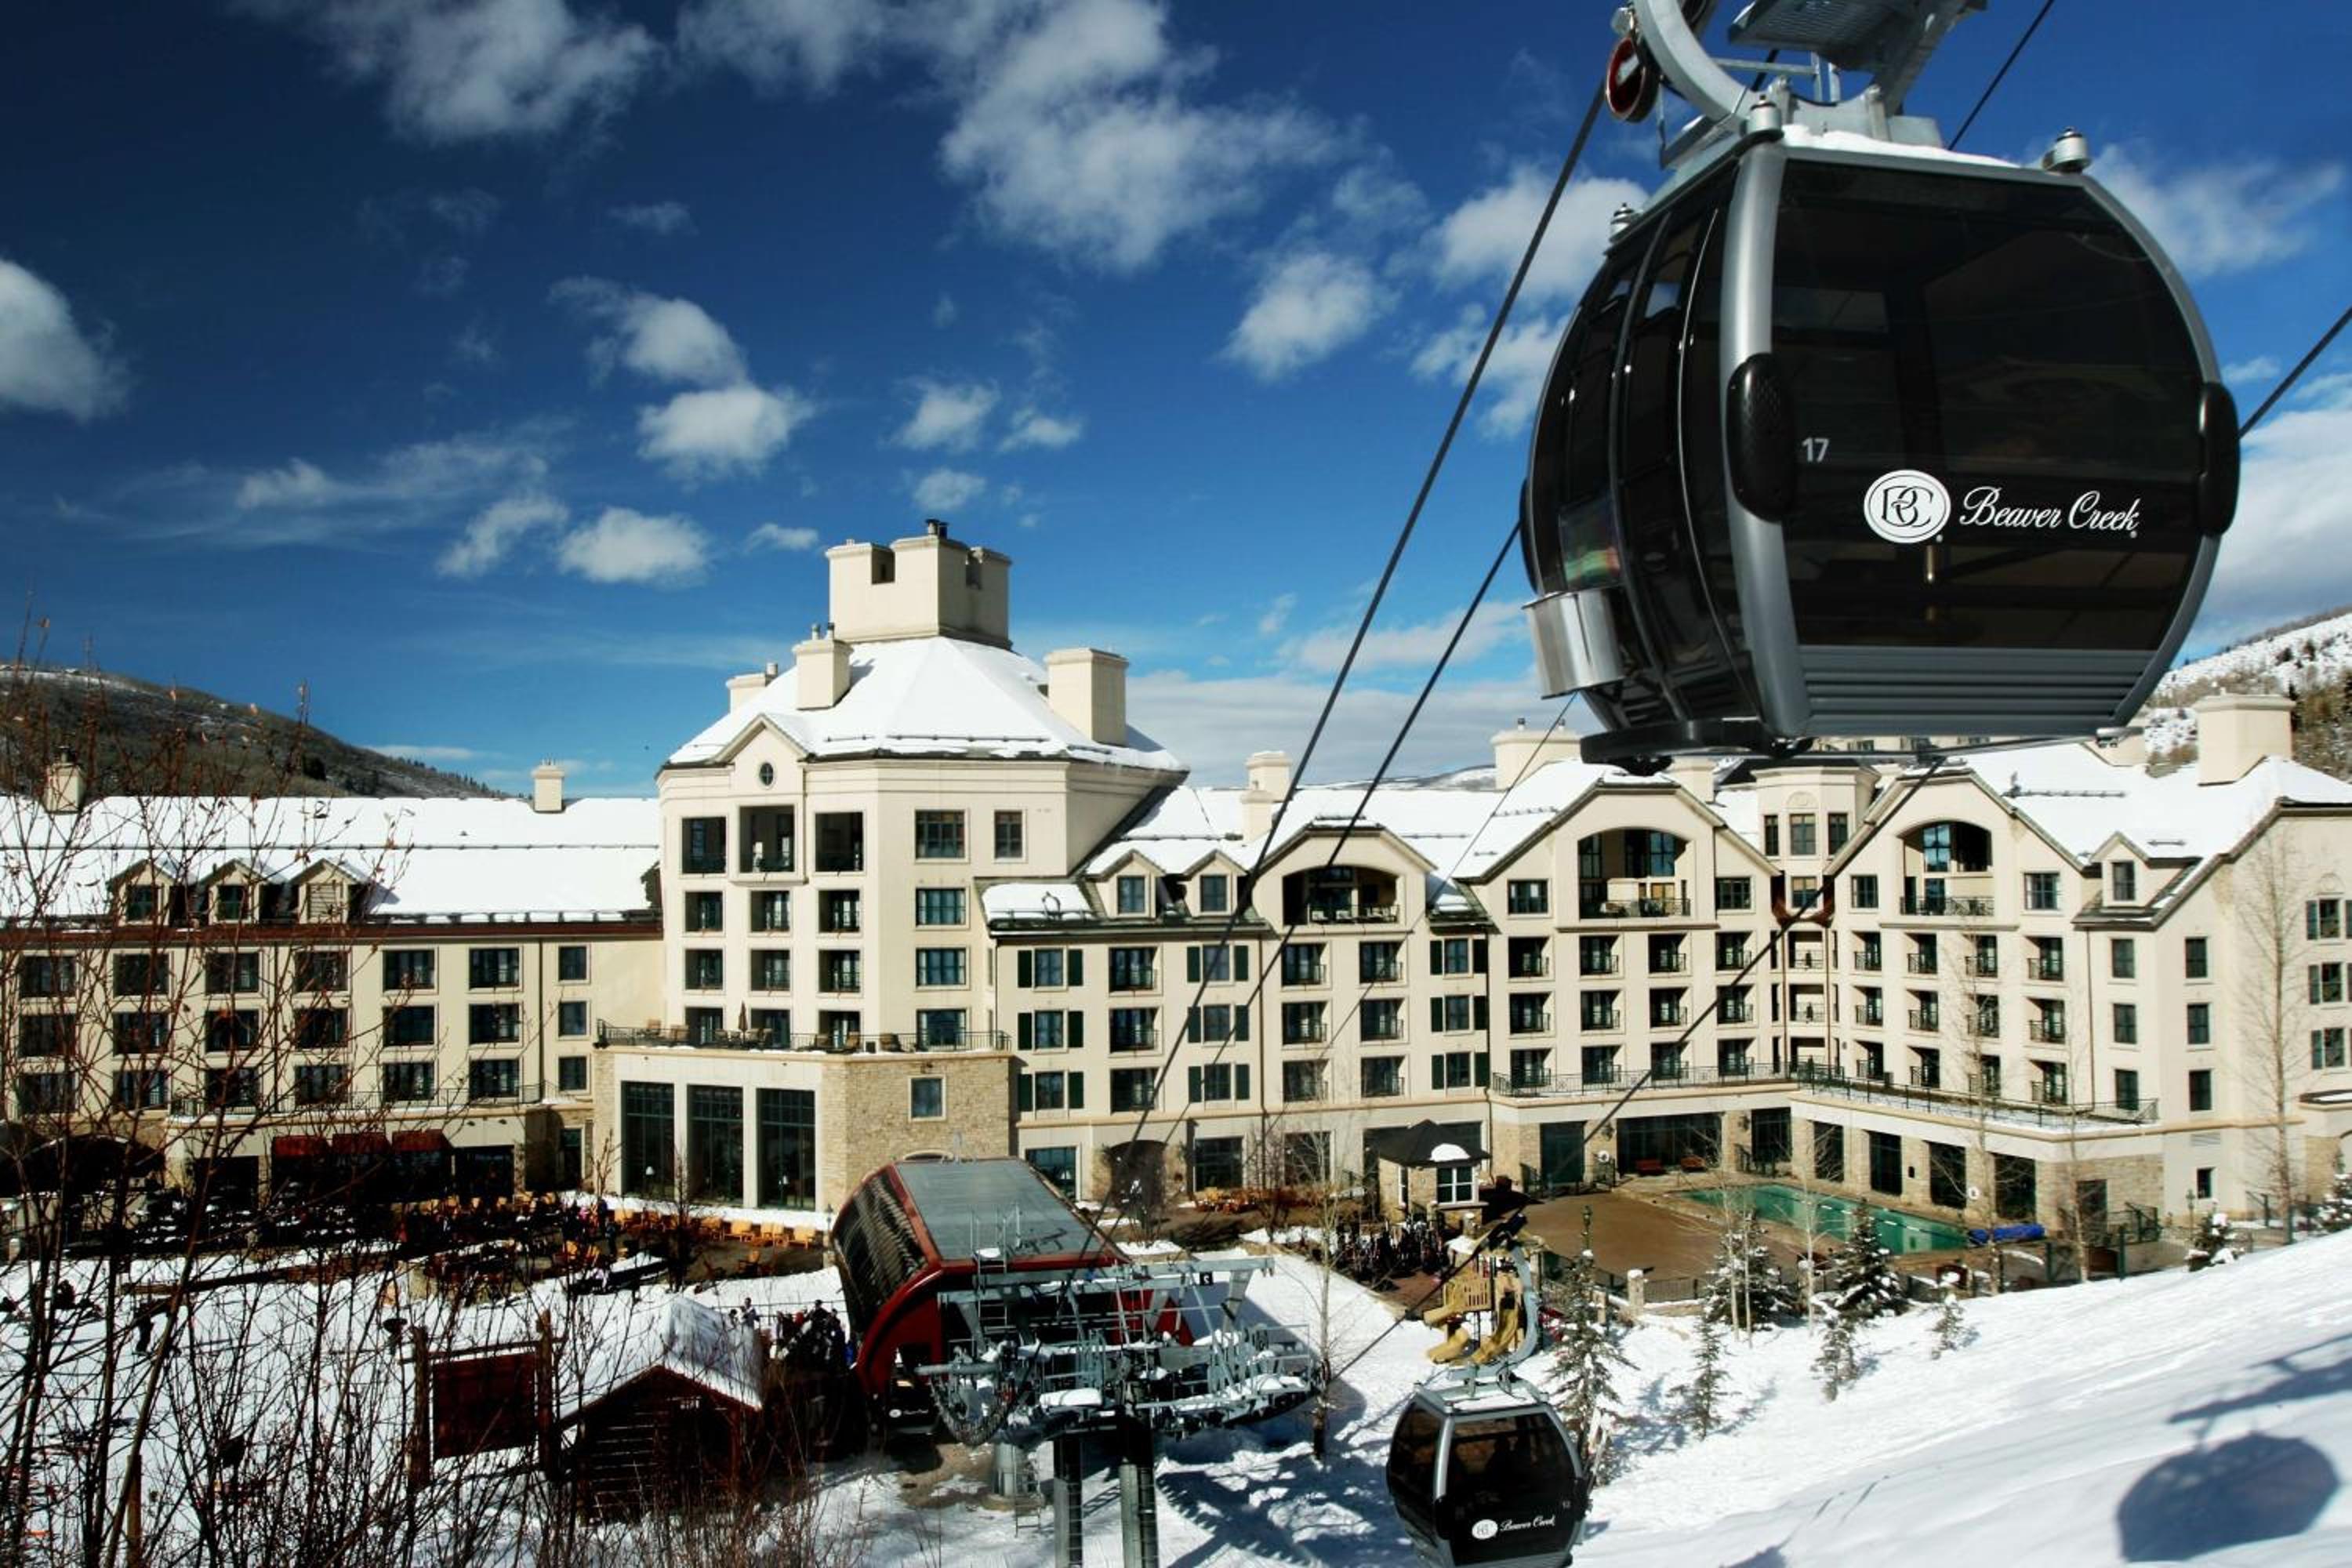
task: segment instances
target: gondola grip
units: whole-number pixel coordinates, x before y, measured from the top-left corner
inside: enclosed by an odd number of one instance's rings
[[[1727,386],[1725,426],[1727,457],[1732,488],[1740,503],[1753,515],[1769,521],[1781,521],[1795,511],[1798,499],[1798,450],[1793,398],[1775,355],[1766,351],[1751,355],[1735,370]]]
[[[2199,415],[2202,456],[2197,481],[2195,504],[2198,525],[2201,532],[2217,537],[2226,531],[2233,520],[2239,493],[2241,456],[2238,416],[2232,395],[2218,382],[2204,384]]]

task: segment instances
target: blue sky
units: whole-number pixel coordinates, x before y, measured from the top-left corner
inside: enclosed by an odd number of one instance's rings
[[[304,683],[320,724],[515,787],[541,755],[574,761],[578,790],[643,792],[659,758],[721,707],[724,677],[788,650],[823,610],[823,545],[912,532],[927,513],[1014,557],[1015,637],[1031,653],[1086,641],[1131,657],[1133,719],[1217,781],[1258,746],[1298,746],[1455,394],[1465,347],[1497,297],[1611,41],[1601,0],[1465,5],[1152,5],[1149,0],[247,0],[242,4],[27,8],[0,71],[0,583],[41,623],[47,653],[287,710]],[[2352,25],[2316,5],[2252,37],[2223,36],[2205,6],[2066,0],[1975,126],[1969,149],[2023,158],[2071,122],[2191,274],[2247,406],[2352,295],[2352,140],[2336,83]],[[1615,205],[1655,183],[1654,142],[1604,121],[1477,414],[1439,488],[1318,774],[1365,774],[1508,525],[1535,384]],[[2352,375],[2326,365],[2250,449],[2247,492],[2199,641],[2351,600]],[[1483,761],[1486,735],[1519,714],[1541,725],[1511,568],[1404,761],[1412,768]],[[2029,0],[1999,0],[1959,27],[1911,103],[1955,126],[2033,13]]]

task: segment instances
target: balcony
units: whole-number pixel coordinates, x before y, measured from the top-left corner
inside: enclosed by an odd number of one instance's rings
[[[1853,966],[1858,972],[1877,973],[1883,969],[1883,950],[1874,947],[1864,947],[1857,950],[1853,962]]]
[[[2000,972],[1998,957],[1967,956],[1961,960],[1961,973],[1977,978],[1998,978]]]
[[[1622,1010],[1589,1011],[1580,1016],[1580,1028],[1586,1032],[1616,1032],[1623,1027]]]
[[[2065,968],[2063,956],[2049,955],[2037,957],[2027,963],[2023,975],[2028,981],[2038,983],[2063,983],[2065,978]]]
[[[1632,1088],[1636,1093],[1718,1086],[1738,1086],[1784,1079],[1788,1076],[1750,1066],[1710,1068],[1685,1065],[1658,1066],[1637,1078],[1620,1067],[1595,1073],[1558,1072],[1496,1079],[1494,1093],[1511,1100],[1570,1099],[1586,1097],[1617,1098]]]
[[[1827,1023],[1830,1017],[1828,1008],[1816,1005],[1792,1005],[1789,1016],[1790,1022],[1797,1024],[1820,1025]]]
[[[1281,882],[1281,906],[1284,924],[1290,927],[1395,923],[1401,920],[1401,889],[1397,877],[1370,868],[1327,866],[1288,874]]]
[[[1858,1025],[1865,1026],[1884,1026],[1885,1019],[1883,1004],[1874,1002],[1862,1004],[1856,1014],[1855,1020]]]
[[[1818,952],[1801,952],[1791,951],[1787,965],[1790,970],[1797,972],[1819,972],[1824,968],[1824,959]]]
[[[1515,956],[1508,962],[1507,979],[1539,979],[1548,977],[1551,972],[1548,957],[1539,954],[1529,956]]]
[[[2000,1021],[1997,1011],[1979,1013],[1966,1022],[1966,1032],[1973,1037],[1983,1038],[1997,1037],[2000,1032]]]
[[[1508,1033],[1514,1036],[1549,1034],[1552,1029],[1552,1016],[1548,1011],[1529,1014],[1513,1014],[1509,1019]]]
[[[1307,1046],[1323,1044],[1326,1040],[1326,1026],[1319,1018],[1312,1021],[1286,1021],[1282,1033],[1282,1043],[1286,1046]]]
[[[1724,1001],[1718,1004],[1715,1016],[1719,1023],[1736,1025],[1752,1024],[1757,1016],[1752,1004],[1743,999]]]
[[[1678,949],[1672,952],[1653,952],[1649,956],[1648,968],[1651,974],[1679,974],[1687,973],[1689,966],[1687,955]]]
[[[1691,912],[1691,902],[1685,898],[1630,897],[1622,900],[1591,900],[1580,901],[1579,917],[1586,921],[1675,919],[1687,918]]]
[[[1736,948],[1717,948],[1716,958],[1716,966],[1718,971],[1736,972],[1748,966],[1751,954],[1748,948],[1743,945]]]
[[[2145,1097],[2130,1101],[2065,1103],[2063,1096],[2021,1101],[2006,1100],[1997,1095],[1894,1084],[1884,1079],[1838,1073],[1811,1064],[1800,1064],[1794,1077],[1800,1089],[1808,1092],[1894,1103],[1958,1118],[1979,1118],[2052,1129],[2088,1121],[2116,1124],[2148,1124],[2159,1120],[2158,1100]]]
[[[635,1027],[618,1026],[599,1023],[596,1048],[659,1048],[853,1054],[999,1051],[1012,1049],[1011,1037],[1006,1032],[970,1029],[922,1038],[914,1032],[826,1032],[780,1034],[751,1030],[722,1030],[699,1034],[682,1026]]]
[[[1650,1026],[1654,1028],[1677,1027],[1685,1025],[1689,1020],[1688,1009],[1680,1003],[1669,1005],[1654,1005],[1650,1011]]]
[[[1111,1052],[1117,1054],[1157,1051],[1160,1045],[1160,1034],[1156,1026],[1139,1029],[1112,1030],[1108,1047]]]
[[[2031,1040],[2040,1043],[2063,1045],[2067,1038],[2066,1024],[2063,1017],[2053,1017],[2046,1015],[2028,1020],[2028,1036]]]
[[[1396,961],[1386,962],[1359,963],[1359,979],[1360,984],[1394,984],[1403,981],[1402,963]]]
[[[1622,966],[1617,956],[1612,953],[1604,957],[1588,954],[1580,957],[1579,974],[1582,976],[1610,976],[1619,973]]]
[[[1327,981],[1327,967],[1320,963],[1309,964],[1286,962],[1282,964],[1282,983],[1286,987],[1323,986]]]
[[[1924,1032],[1936,1032],[1941,1029],[1940,1011],[1934,1008],[1912,1009],[1908,1015],[1908,1027],[1914,1031]]]
[[[1906,956],[1906,971],[1911,974],[1933,976],[1940,973],[1937,955],[1933,952],[1915,952]]]
[[[1905,917],[1938,918],[1987,919],[1994,914],[1994,900],[1988,896],[1906,894],[1900,900],[1900,911]]]

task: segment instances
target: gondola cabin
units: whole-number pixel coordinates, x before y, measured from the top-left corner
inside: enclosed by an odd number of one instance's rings
[[[1118,1260],[1044,1177],[1020,1159],[903,1161],[882,1166],[855,1190],[835,1218],[832,1235],[859,1381],[868,1397],[903,1405],[916,1368],[946,1361],[963,1332],[961,1323],[941,1309],[940,1293],[968,1284],[980,1269],[1045,1271],[1100,1267]]]
[[[1813,736],[2083,735],[2131,721],[2194,620],[2237,499],[2238,420],[2205,329],[2180,276],[2143,226],[2086,173],[2088,153],[2070,132],[2036,168],[1943,150],[1929,121],[1887,118],[1884,100],[1816,104],[1750,91],[1722,82],[1723,121],[1691,140],[1655,199],[1623,221],[1560,342],[1538,408],[1521,518],[1532,626],[1547,692],[1581,692],[1602,729],[1584,743],[1588,759],[1637,763],[1696,750],[1777,750]],[[1723,79],[1666,0],[1641,0],[1642,41],[1697,102]],[[1885,16],[1917,6],[1816,4],[1802,16]]]
[[[1408,1405],[1392,1436],[1386,1479],[1402,1523],[1423,1559],[1447,1568],[1561,1568],[1570,1563],[1591,1494],[1580,1458],[1556,1410],[1521,1384],[1474,1388],[1425,1387]]]

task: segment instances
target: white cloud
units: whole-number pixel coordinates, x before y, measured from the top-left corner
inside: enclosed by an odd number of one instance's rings
[[[496,363],[499,356],[496,342],[478,321],[469,323],[451,340],[450,356],[460,363],[480,366],[488,366]]]
[[[946,383],[921,377],[913,384],[918,395],[917,405],[907,423],[891,437],[895,445],[919,450],[968,450],[976,443],[986,420],[1000,398],[994,386],[978,383]]]
[[[883,39],[893,21],[887,6],[866,0],[694,0],[680,16],[678,32],[683,51],[703,63],[737,69],[763,88],[796,87],[820,92],[831,89],[844,74]]]
[[[1261,279],[1248,308],[1223,352],[1263,380],[1274,381],[1328,356],[1361,335],[1387,308],[1387,295],[1367,266],[1354,258],[1310,249],[1282,259]]]
[[[954,324],[959,316],[959,308],[952,297],[943,292],[939,297],[933,308],[931,318],[934,327],[943,330]]]
[[[695,302],[630,289],[601,279],[575,278],[558,282],[550,297],[615,329],[612,335],[593,341],[589,353],[601,375],[617,363],[652,380],[721,387],[744,381],[747,372],[742,352],[724,327]]]
[[[393,758],[435,764],[468,762],[486,756],[485,752],[465,746],[439,744],[375,743],[362,748]]]
[[[2096,166],[2096,177],[2151,229],[2177,266],[2192,278],[2207,278],[2255,268],[2301,254],[2317,238],[2314,223],[2346,184],[2346,169],[2341,163],[2321,163],[2289,169],[2268,160],[2246,158],[2194,168],[2166,168],[2144,147],[2122,143],[2106,153]]]
[[[773,523],[763,523],[751,530],[745,539],[746,552],[768,550],[796,552],[814,550],[820,542],[816,529],[803,527],[789,527]]]
[[[289,506],[311,505],[341,498],[346,488],[333,480],[316,466],[297,457],[279,468],[251,473],[243,479],[236,492],[236,504],[241,510]]]
[[[608,218],[621,226],[665,237],[692,233],[695,227],[689,208],[677,200],[664,200],[659,202],[614,205],[607,209]]]
[[[677,515],[646,515],[626,508],[607,508],[593,523],[567,534],[558,548],[557,560],[562,570],[601,584],[644,584],[675,585],[700,577],[709,563],[708,539],[693,522]]]
[[[471,265],[466,257],[450,254],[427,258],[420,267],[415,284],[416,292],[430,298],[447,298],[462,290],[467,279]]]
[[[1454,286],[1506,283],[1521,259],[1550,190],[1552,177],[1531,164],[1515,167],[1505,181],[1465,201],[1441,220],[1431,237],[1433,268],[1440,281]],[[1553,216],[1523,289],[1523,298],[1532,300],[1559,299],[1580,293],[1605,249],[1612,216],[1621,205],[1638,205],[1647,198],[1643,187],[1627,179],[1572,179]]]
[[[583,121],[595,123],[619,109],[658,62],[662,47],[645,29],[605,15],[578,16],[564,0],[244,0],[248,10],[299,27],[330,51],[339,71],[354,80],[383,87],[386,113],[395,130],[418,141],[439,143],[503,137],[546,138]]]
[[[242,547],[291,542],[331,543],[373,534],[448,523],[507,495],[537,493],[548,471],[542,432],[471,434],[396,447],[340,477],[302,458],[231,479],[197,468],[134,482],[140,500],[161,510],[152,531],[167,536],[211,535]]]
[[[499,565],[525,536],[539,530],[561,524],[570,519],[567,508],[545,495],[525,494],[501,499],[477,514],[460,537],[450,544],[436,562],[436,572],[447,577],[478,578]]]
[[[1029,448],[1060,449],[1070,446],[1082,437],[1085,428],[1084,418],[1074,416],[1063,416],[1048,415],[1034,407],[1024,407],[1013,416],[1008,431],[998,446],[1001,452]]]
[[[2227,642],[2297,616],[2352,602],[2352,555],[2341,544],[2352,524],[2352,384],[2320,389],[2275,410],[2244,444],[2242,491],[2234,524],[2226,536],[2205,605],[2189,640],[2195,645]]]
[[[67,299],[56,288],[19,265],[0,257],[0,409],[60,413],[83,423],[121,407],[127,395],[128,374],[101,337],[95,341],[78,327]]]
[[[794,429],[815,413],[815,405],[789,387],[764,388],[748,384],[680,393],[663,405],[639,410],[640,456],[666,464],[679,478],[707,477],[736,470],[755,471],[788,443]]]
[[[1354,666],[1356,671],[1368,672],[1387,668],[1425,669],[1434,665],[1461,616],[1457,612],[1429,621],[1396,627],[1375,626],[1366,637]],[[1484,604],[1474,616],[1452,658],[1451,666],[1465,665],[1523,636],[1524,618],[1509,605]],[[1355,629],[1350,626],[1328,627],[1305,637],[1282,651],[1301,668],[1318,674],[1335,674],[1341,666]]]
[[[978,500],[986,491],[986,481],[981,476],[943,467],[931,471],[912,481],[911,495],[917,505],[929,513],[944,514],[955,511]]]
[[[1260,637],[1270,637],[1278,635],[1284,628],[1297,601],[1297,594],[1286,592],[1272,600],[1256,625]]]
[[[2263,382],[2275,377],[2283,367],[2275,357],[2265,354],[2224,366],[2223,379],[2228,383]]]
[[[1483,378],[1478,428],[1491,438],[1514,439],[1525,437],[1568,315],[1529,314],[1517,310],[1490,357]],[[1465,305],[1455,325],[1426,340],[1411,362],[1414,373],[1423,377],[1459,383],[1466,378],[1491,323],[1490,312],[1478,305]]]
[[[1240,783],[1245,758],[1255,750],[1279,750],[1299,759],[1328,689],[1328,681],[1289,675],[1196,678],[1182,672],[1155,669],[1135,676],[1129,683],[1129,713],[1135,727],[1183,759],[1198,783]],[[1531,679],[1448,682],[1424,709],[1391,773],[1395,777],[1492,764],[1491,736],[1522,716],[1537,726],[1549,725],[1551,707],[1541,700]],[[1370,779],[1412,702],[1412,694],[1352,683],[1343,692],[1309,768],[1315,782]]]

